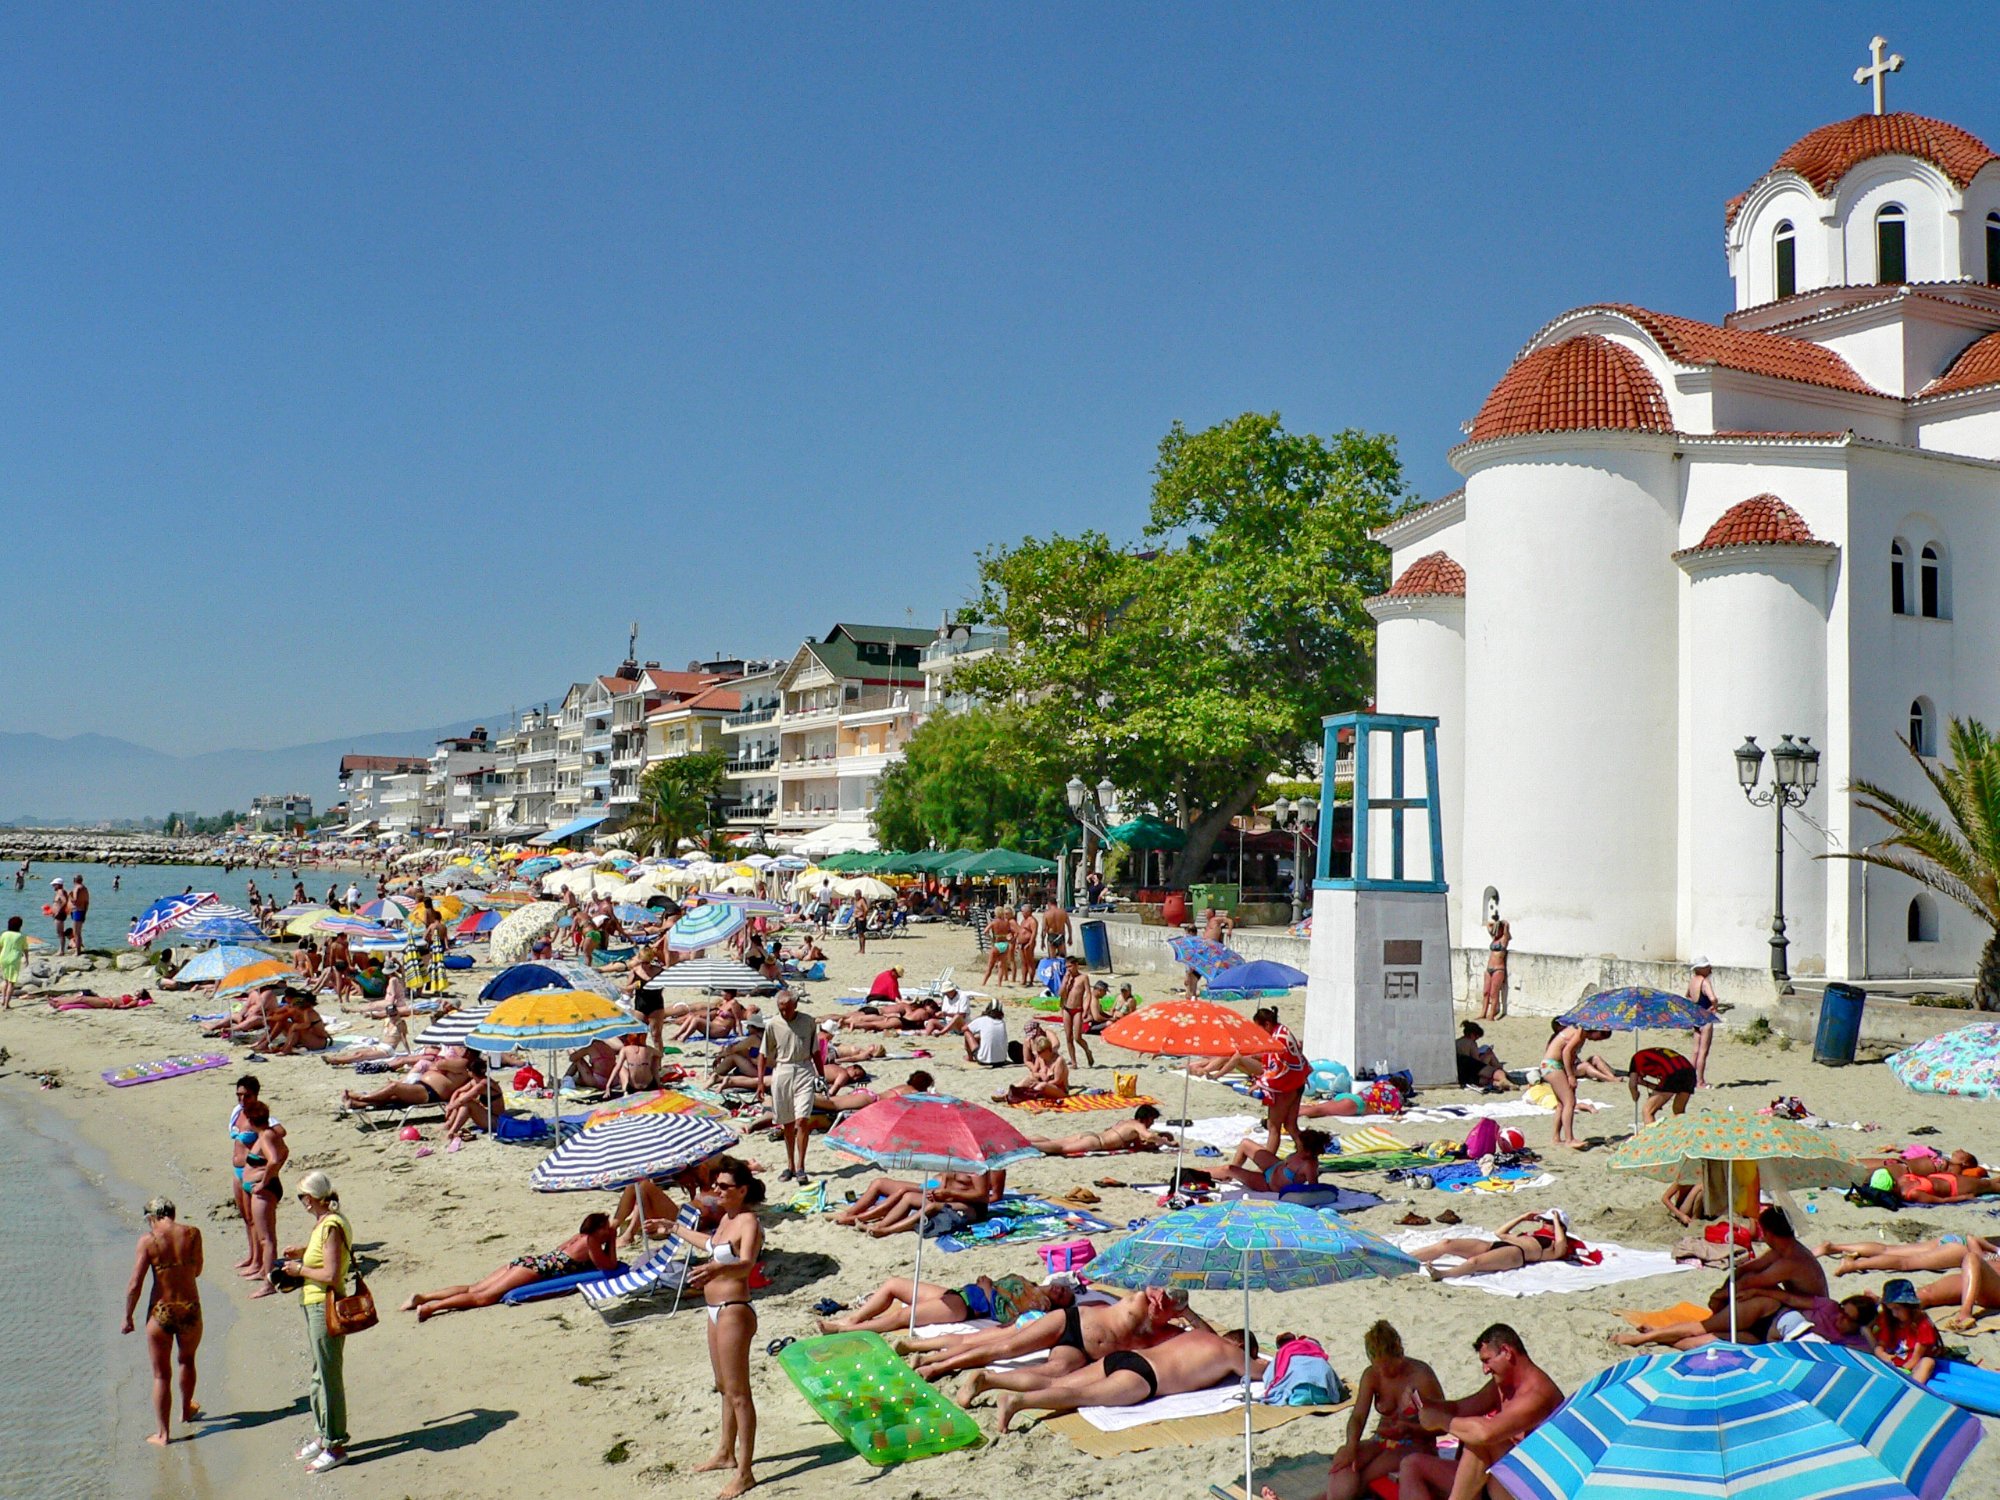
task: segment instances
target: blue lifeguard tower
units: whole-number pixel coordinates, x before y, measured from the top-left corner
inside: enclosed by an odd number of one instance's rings
[[[1448,930],[1437,768],[1436,717],[1356,712],[1324,718],[1324,763],[1304,1042],[1310,1057],[1336,1059],[1359,1071],[1384,1065],[1411,1072],[1419,1086],[1456,1083]],[[1352,742],[1352,837],[1337,848],[1336,778],[1342,739]]]

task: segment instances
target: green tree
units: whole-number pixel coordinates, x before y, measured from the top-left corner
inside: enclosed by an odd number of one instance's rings
[[[642,773],[639,784],[639,799],[626,825],[633,851],[642,855],[656,850],[672,855],[684,839],[696,838],[710,827],[712,802],[725,784],[724,758],[720,752],[706,752],[656,761]]]
[[[1942,804],[1942,814],[1870,781],[1856,780],[1851,787],[1860,807],[1882,818],[1892,830],[1888,838],[1872,848],[1823,856],[1853,860],[1897,871],[1974,912],[1990,929],[1980,958],[1974,1001],[1982,1011],[2000,1010],[2000,743],[1979,721],[1952,719],[1949,732],[1949,765],[1936,766],[1919,754],[1906,738],[1901,740]]]
[[[904,756],[881,778],[873,820],[877,841],[891,849],[1003,847],[1046,856],[1055,854],[1076,827],[1066,814],[1061,787],[1065,779],[1036,759],[1012,712],[977,708],[963,713],[939,713],[926,720],[906,746]]]
[[[1143,550],[1120,548],[1100,533],[1030,540],[983,555],[974,613],[1010,632],[1010,651],[961,669],[966,685],[989,702],[1012,704],[1027,741],[1062,783],[1073,773],[1092,785],[1107,775],[1129,800],[1155,808],[1189,831],[1171,878],[1182,883],[1197,876],[1232,819],[1253,805],[1271,773],[1301,771],[1326,713],[1359,706],[1371,692],[1373,623],[1361,603],[1386,583],[1387,551],[1369,536],[1394,513],[1404,488],[1393,438],[1347,430],[1329,439],[1286,431],[1278,415],[1249,414],[1193,434],[1177,422],[1161,441]]]

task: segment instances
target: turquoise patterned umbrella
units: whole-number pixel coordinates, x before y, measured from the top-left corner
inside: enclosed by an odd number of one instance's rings
[[[2000,1023],[1979,1023],[1934,1036],[1889,1058],[1888,1067],[1907,1087],[1918,1092],[1982,1098],[2000,1097]]]
[[[1239,1200],[1175,1212],[1139,1228],[1089,1265],[1092,1281],[1128,1288],[1159,1286],[1187,1290],[1218,1290],[1240,1285],[1244,1295],[1243,1327],[1249,1333],[1249,1295],[1252,1290],[1287,1291],[1336,1282],[1393,1277],[1420,1272],[1420,1262],[1383,1239],[1333,1216],[1278,1202]],[[1249,1360],[1244,1365],[1244,1495],[1254,1495]]]
[[[741,907],[727,903],[719,902],[693,908],[682,915],[667,936],[668,949],[679,952],[695,952],[725,941],[747,925],[748,917]]]
[[[1977,1417],[1939,1398],[1866,1353],[1820,1342],[1741,1346],[1717,1341],[1692,1351],[1627,1360],[1596,1375],[1492,1469],[1493,1475],[1521,1500],[1625,1500],[1638,1495],[1670,1495],[1731,1500],[1940,1500],[1983,1434]]]

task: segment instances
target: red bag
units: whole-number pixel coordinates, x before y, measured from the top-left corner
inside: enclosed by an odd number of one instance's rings
[[[517,1070],[513,1077],[512,1087],[515,1092],[519,1092],[534,1088],[538,1089],[546,1086],[544,1076],[532,1066],[523,1066]]]
[[[1730,1230],[1727,1224],[1709,1224],[1704,1231],[1704,1238],[1708,1243],[1722,1244],[1730,1240]],[[1734,1231],[1734,1242],[1737,1246],[1747,1249],[1753,1245],[1753,1231],[1747,1226],[1737,1226]]]

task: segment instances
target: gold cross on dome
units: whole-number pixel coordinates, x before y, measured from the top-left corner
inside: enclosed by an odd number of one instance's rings
[[[1901,70],[1904,60],[1900,55],[1892,55],[1885,59],[1883,55],[1887,40],[1878,34],[1870,42],[1872,65],[1857,69],[1852,77],[1857,84],[1873,83],[1873,113],[1879,116],[1885,113],[1885,79],[1888,74]]]

